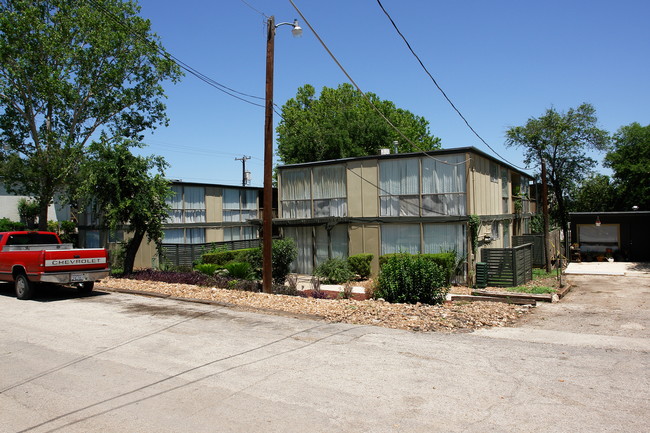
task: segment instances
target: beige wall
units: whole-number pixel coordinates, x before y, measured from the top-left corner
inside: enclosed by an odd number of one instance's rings
[[[368,253],[373,254],[373,259],[371,264],[373,276],[377,274],[379,270],[379,256],[381,255],[380,246],[380,234],[379,225],[375,224],[356,225],[356,224],[349,225],[349,254],[350,256],[363,253]]]
[[[492,182],[490,175],[490,167],[491,161],[476,154],[471,154],[471,169],[468,178],[468,183],[467,190],[472,192],[472,196],[469,202],[468,214],[487,215],[497,215],[502,214],[501,173],[502,166],[498,165],[498,182]]]
[[[378,171],[378,160],[364,160],[347,163],[348,213],[350,217],[377,217],[379,214],[379,197],[377,185],[379,184]]]

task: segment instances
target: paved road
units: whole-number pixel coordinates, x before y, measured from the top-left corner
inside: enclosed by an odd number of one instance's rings
[[[614,284],[581,276],[577,287],[562,303],[541,307],[521,328],[488,330],[469,334],[425,334],[240,312],[219,307],[112,293],[77,299],[70,293],[56,293],[36,301],[17,301],[9,288],[0,286],[0,432],[530,432],[650,432],[649,333],[649,279],[637,278]],[[611,299],[603,305],[592,305],[595,295]],[[631,291],[640,301],[621,295]]]

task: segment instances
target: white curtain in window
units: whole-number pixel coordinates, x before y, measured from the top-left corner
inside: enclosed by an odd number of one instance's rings
[[[187,243],[194,244],[201,244],[205,243],[205,229],[201,228],[195,228],[191,229],[186,229]]]
[[[241,232],[242,239],[254,239],[258,238],[258,232],[256,228],[257,227],[249,226],[243,226]]]
[[[183,229],[169,229],[164,231],[163,244],[184,244],[184,234]]]
[[[311,274],[313,270],[313,266],[312,227],[288,227],[283,230],[285,238],[292,238],[296,243],[298,254],[297,258],[293,263],[291,271],[306,274]]]
[[[313,169],[314,187],[314,198],[317,199],[340,198],[346,198],[346,170],[344,166],[340,165],[335,165],[333,166],[326,166],[316,167]]]
[[[169,204],[172,209],[182,209],[183,194],[183,190],[182,186],[178,185],[172,185],[171,190],[173,194],[172,196],[166,198],[166,203]]]
[[[185,209],[205,210],[205,187],[185,186],[184,191]]]
[[[380,195],[412,195],[419,194],[419,159],[401,159],[390,161],[380,161]]]
[[[458,193],[454,194],[451,193],[447,194],[422,195],[422,215],[425,216],[450,215],[466,215],[466,195],[463,193]]]
[[[236,210],[240,210],[240,191],[237,189],[227,188],[223,188],[223,209]]]
[[[465,243],[466,245],[465,224],[438,223],[440,224],[423,224],[424,253],[437,253],[451,251],[455,251],[459,256],[464,256],[466,252]]]
[[[223,210],[223,221],[226,222],[240,222],[240,211],[238,210]]]
[[[174,209],[170,210],[168,215],[169,215],[165,222],[168,223],[182,223],[183,221],[183,211],[180,209]]]
[[[225,227],[224,230],[224,241],[231,241],[240,240],[240,232],[239,227]]]
[[[315,265],[318,266],[329,259],[329,243],[328,234],[325,226],[319,226],[315,228],[316,261]]]
[[[282,206],[282,218],[311,218],[311,200],[293,200],[291,201],[283,201]]]
[[[258,190],[242,190],[241,201],[242,204],[241,207],[243,209],[256,211],[258,208],[257,200],[258,196]]]
[[[347,216],[347,200],[343,198],[339,199],[322,199],[314,200],[314,217],[327,217],[331,216],[336,217],[343,217]]]
[[[465,164],[461,164],[464,160],[464,155],[447,155],[443,156],[436,156],[435,159],[429,158],[422,158],[422,184],[423,194],[456,193],[465,192],[466,187]]]
[[[309,169],[289,169],[287,170],[283,170],[281,176],[281,182],[282,200],[303,200],[310,199],[311,192],[310,185],[311,182]]]
[[[385,216],[418,216],[420,211],[419,196],[409,196],[401,195],[399,196],[388,196],[380,197],[380,215]]]
[[[241,218],[242,222],[253,219],[257,219],[258,217],[258,211],[256,210],[242,210],[241,213]]]
[[[420,224],[383,224],[381,227],[381,248],[382,254],[404,252],[414,254],[420,253]]]
[[[344,258],[348,257],[348,244],[349,246],[348,237],[348,232],[347,225],[339,224],[330,229],[330,238],[332,254],[332,258]]]

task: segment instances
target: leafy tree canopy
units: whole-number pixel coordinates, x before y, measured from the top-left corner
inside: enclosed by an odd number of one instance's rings
[[[650,210],[650,125],[644,127],[635,122],[629,125],[621,127],[614,136],[614,147],[605,157],[605,165],[611,168],[614,172],[613,176],[619,192],[620,202],[620,210],[632,210],[632,206],[638,206],[640,210]]]
[[[617,210],[618,192],[614,184],[609,176],[600,174],[593,174],[582,182],[571,195],[571,199],[570,210],[577,212],[604,212]]]
[[[71,176],[78,171],[87,145],[101,131],[108,137],[122,137],[139,140],[143,131],[167,123],[162,82],[166,80],[176,82],[181,74],[179,67],[166,57],[158,38],[150,30],[150,22],[138,16],[139,7],[135,1],[103,0],[0,0],[0,141],[3,145],[0,151],[0,169],[9,190],[16,193],[35,197],[40,207],[39,228],[44,229],[47,222],[47,208],[55,193],[60,192],[71,182]]]
[[[164,171],[167,165],[161,156],[136,156],[129,149],[139,144],[126,140],[111,141],[103,134],[100,140],[91,144],[88,153],[88,158],[82,168],[81,175],[82,183],[76,194],[79,204],[85,207],[89,205],[103,227],[114,231],[122,229],[131,234],[127,241],[124,262],[124,273],[132,273],[135,257],[145,235],[150,242],[160,244],[163,236],[163,224],[169,214],[169,207],[165,199],[171,195],[169,183],[164,177]]]
[[[556,209],[552,209],[563,230],[567,231],[569,192],[588,175],[596,164],[595,160],[587,156],[586,151],[592,149],[605,150],[610,140],[608,132],[598,128],[595,110],[592,105],[584,103],[577,108],[571,108],[565,113],[558,112],[553,108],[547,109],[544,115],[537,118],[530,118],[525,125],[510,128],[506,133],[506,145],[523,147],[525,154],[525,164],[539,168],[543,159],[547,165],[547,179],[555,198]]]
[[[399,141],[398,150],[403,153],[440,148],[440,139],[430,134],[428,121],[406,110],[397,108],[393,102],[379,99],[375,94],[366,93],[367,97],[347,83],[335,89],[324,87],[317,98],[314,87],[308,84],[298,89],[296,97],[287,101],[282,108],[282,119],[277,128],[278,138],[278,154],[284,164],[288,164],[378,154],[381,148],[393,148],[393,141]],[[373,105],[414,144],[411,144],[385,121]]]

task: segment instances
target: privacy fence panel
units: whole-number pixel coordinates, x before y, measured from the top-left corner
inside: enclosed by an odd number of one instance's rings
[[[233,250],[249,248],[255,248],[260,246],[260,239],[252,239],[248,240],[243,240],[198,244],[162,244],[163,257],[161,261],[168,265],[175,266],[191,266],[200,259],[203,253],[214,248],[221,248],[227,250]]]
[[[524,284],[532,279],[533,255],[533,244],[530,243],[511,248],[485,248],[481,250],[481,261],[487,264],[487,282],[488,286],[506,287],[512,287]]]
[[[533,267],[544,267],[546,263],[545,259],[546,259],[544,247],[544,238],[543,234],[528,234],[526,235],[512,236],[513,247],[520,246],[529,243],[533,243]],[[561,252],[560,230],[558,229],[549,232],[549,245],[551,252],[551,258],[553,259],[559,256]]]

